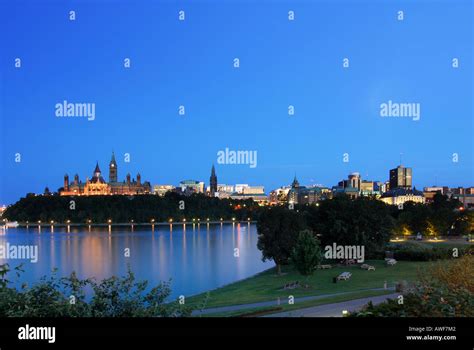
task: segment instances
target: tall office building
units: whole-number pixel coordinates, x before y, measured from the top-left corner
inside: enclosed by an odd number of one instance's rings
[[[398,188],[402,188],[404,189],[411,190],[412,186],[412,168],[407,168],[400,165],[396,168],[390,170],[389,180],[390,190]]]

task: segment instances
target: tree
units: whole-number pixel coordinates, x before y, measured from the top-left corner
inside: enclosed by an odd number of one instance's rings
[[[322,201],[319,206],[317,211],[308,216],[308,226],[317,234],[321,241],[322,246],[331,245],[334,243],[341,245],[365,245],[367,253],[383,249],[385,245],[389,240],[392,233],[394,221],[390,213],[390,207],[381,201],[364,197],[353,200],[342,196],[328,200]]]
[[[305,230],[300,232],[291,256],[291,260],[295,267],[301,275],[308,277],[310,275],[312,275],[317,265],[319,265],[322,260],[323,255],[320,247],[319,240],[315,236],[311,230]]]
[[[298,233],[304,229],[305,225],[301,214],[283,207],[276,207],[269,209],[261,214],[260,218],[257,224],[258,237],[258,241],[257,245],[258,249],[262,251],[262,261],[273,260],[276,265],[278,275],[281,275],[281,265],[288,264],[290,256],[296,243]]]

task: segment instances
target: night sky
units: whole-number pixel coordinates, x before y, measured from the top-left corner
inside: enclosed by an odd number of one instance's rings
[[[121,182],[129,171],[134,178],[138,172],[152,184],[177,184],[180,180],[193,179],[209,182],[211,167],[215,164],[219,183],[263,185],[267,191],[290,183],[296,173],[301,185],[321,184],[330,187],[353,171],[359,171],[364,179],[387,181],[389,170],[401,163],[413,168],[413,183],[418,188],[431,185],[474,186],[473,107],[473,6],[471,1],[345,1],[207,1],[21,1],[5,0],[0,3],[1,46],[0,51],[0,205],[13,203],[28,192],[42,192],[47,185],[53,191],[62,186],[64,173],[79,174],[83,181],[91,176],[97,160],[107,180],[111,153],[115,150]],[[380,117],[380,105],[389,101],[400,103],[417,103],[420,107],[420,120]],[[95,103],[95,119],[56,117],[55,105],[65,100],[72,103]],[[217,152],[227,149],[258,152],[258,166],[217,164]],[[185,21],[179,21],[179,10],[185,10]],[[405,11],[403,22],[397,19],[399,10]],[[70,10],[77,12],[75,21],[69,19]],[[240,58],[240,68],[234,68],[234,58]],[[123,67],[125,58],[130,58],[130,68]],[[15,67],[15,58],[21,58],[21,68]],[[453,68],[453,58],[458,58],[459,68]],[[180,105],[185,106],[185,115],[178,114]],[[349,58],[349,67],[343,67],[343,58]],[[130,154],[130,163],[124,162],[124,153]],[[350,162],[343,162],[343,153],[348,153]],[[289,105],[294,106],[295,114],[289,116]],[[295,15],[293,22],[288,19],[290,9]],[[458,154],[458,162],[453,162],[453,152]]]

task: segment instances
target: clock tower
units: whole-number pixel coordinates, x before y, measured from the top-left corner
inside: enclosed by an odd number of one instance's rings
[[[115,182],[117,182],[118,177],[117,170],[117,164],[115,158],[114,152],[112,152],[112,156],[111,160],[109,164],[109,181],[110,183]]]

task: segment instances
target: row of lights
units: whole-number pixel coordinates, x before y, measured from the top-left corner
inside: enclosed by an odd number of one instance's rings
[[[192,221],[194,222],[198,222],[202,221],[198,218],[198,219],[193,218]],[[151,219],[150,221],[153,225],[155,223],[155,219]],[[170,218],[167,222],[172,223],[174,219]],[[111,224],[113,220],[109,219],[107,221],[108,224]],[[56,221],[52,220],[50,222],[51,225],[54,225]],[[87,220],[87,223],[90,224],[92,223],[92,220],[88,219],[90,220]],[[43,223],[42,222],[40,219],[36,222],[39,224]],[[72,223],[71,222],[69,219],[65,222],[68,224]],[[186,222],[186,219],[184,218],[183,217],[182,222]],[[236,220],[236,218],[232,218],[232,221],[235,222]],[[133,218],[130,222],[131,223],[133,224],[134,222]],[[223,218],[222,219],[221,217],[220,220],[221,222],[225,220]],[[247,221],[251,221],[251,218],[247,218]],[[210,220],[211,219],[207,218],[206,221],[209,222]],[[26,221],[26,224],[29,224],[29,221]]]

